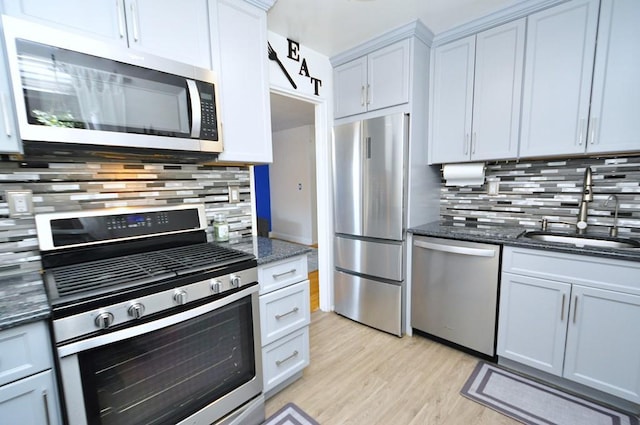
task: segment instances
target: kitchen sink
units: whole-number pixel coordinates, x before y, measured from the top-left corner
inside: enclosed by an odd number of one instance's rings
[[[623,238],[618,238],[591,236],[538,231],[527,231],[519,236],[522,237],[546,242],[571,244],[577,247],[591,246],[592,247],[615,248],[640,248],[640,241]]]

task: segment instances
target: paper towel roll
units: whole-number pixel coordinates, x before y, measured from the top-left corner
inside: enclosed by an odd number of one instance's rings
[[[445,186],[478,186],[484,184],[485,176],[485,163],[466,163],[464,164],[445,164],[443,167],[443,176],[446,182]]]

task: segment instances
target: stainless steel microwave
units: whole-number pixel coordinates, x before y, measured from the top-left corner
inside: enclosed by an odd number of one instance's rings
[[[87,38],[12,17],[2,16],[4,42],[19,136],[24,141],[52,142],[120,147],[175,150],[219,153],[223,149],[216,78],[212,71]]]

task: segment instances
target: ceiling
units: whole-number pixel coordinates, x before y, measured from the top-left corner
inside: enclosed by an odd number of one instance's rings
[[[275,4],[268,12],[268,29],[329,57],[333,56],[385,32],[415,20],[420,19],[435,34],[442,32],[513,4],[528,0],[276,0]]]
[[[272,93],[270,96],[271,106],[271,116],[272,132],[276,132],[306,125],[313,125],[315,122],[315,105],[311,103]]]
[[[296,41],[308,48],[328,57],[333,56],[392,29],[413,21],[418,18],[435,34],[442,32],[510,5],[529,0],[277,0],[267,15],[268,30]],[[284,96],[271,94],[272,131],[279,131],[314,123],[314,105]]]

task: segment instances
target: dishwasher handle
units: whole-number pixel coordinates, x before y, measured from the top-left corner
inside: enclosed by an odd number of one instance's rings
[[[493,257],[496,255],[496,251],[493,249],[485,249],[473,248],[450,245],[439,244],[415,240],[413,245],[421,248],[457,254],[474,256],[487,257]]]

